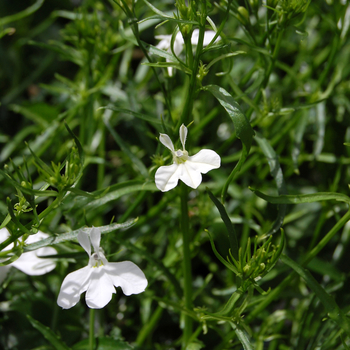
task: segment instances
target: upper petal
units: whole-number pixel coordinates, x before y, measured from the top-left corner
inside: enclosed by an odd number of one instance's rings
[[[101,232],[98,228],[94,227],[93,226],[90,232],[90,239],[95,252],[99,252],[101,236]]]
[[[142,271],[137,265],[132,262],[128,261],[123,261],[125,262],[109,263],[104,267],[110,278],[113,282],[114,286],[122,288],[124,294],[128,296],[132,294],[136,294],[140,293],[144,291],[148,283],[147,279]]]
[[[63,281],[58,297],[57,301],[58,305],[65,309],[71,308],[78,302],[80,298],[80,294],[87,290],[89,283],[89,277],[93,269],[89,265],[83,268],[73,272],[67,275]]]
[[[168,191],[175,187],[178,183],[178,181],[180,177],[179,169],[179,165],[175,164],[173,164],[169,166],[161,166],[156,172],[155,177],[155,181],[157,188],[163,192]]]
[[[192,156],[191,155],[185,164],[189,163],[192,167],[196,169],[200,172],[204,174],[213,169],[219,168],[221,164],[221,159],[219,155],[214,151],[213,150],[203,149],[196,154]]]
[[[78,234],[77,238],[80,245],[82,246],[89,256],[90,258],[91,254],[91,243],[88,234],[84,231],[80,231]]]
[[[164,134],[160,133],[160,135],[159,139],[162,144],[166,147],[173,152],[174,152],[174,147],[172,142],[170,138],[167,134]]]
[[[188,130],[187,128],[183,123],[180,127],[179,132],[180,140],[182,144],[183,148],[184,151],[185,149],[185,145],[187,137]]]
[[[102,308],[107,305],[110,301],[113,293],[116,293],[113,283],[106,270],[106,266],[109,265],[105,265],[97,268],[92,268],[92,273],[91,273],[89,286],[86,295],[86,302],[89,308],[98,309]]]

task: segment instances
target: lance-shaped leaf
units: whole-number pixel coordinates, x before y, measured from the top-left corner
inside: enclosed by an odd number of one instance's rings
[[[25,246],[24,248],[24,252],[35,250],[45,246],[57,244],[62,242],[76,239],[79,233],[79,232],[83,231],[87,233],[91,232],[91,228],[80,228],[80,229],[65,233],[59,234],[53,236]],[[138,219],[134,219],[127,222],[121,224],[115,223],[108,225],[97,227],[102,234],[108,233],[120,229],[126,229],[130,227],[135,224]]]
[[[250,188],[257,196],[271,203],[276,204],[294,204],[307,203],[318,202],[326,200],[334,200],[347,203],[350,206],[350,198],[346,195],[341,193],[331,192],[319,192],[311,194],[295,195],[290,195],[270,196],[252,188]]]
[[[252,142],[252,138],[254,134],[254,132],[247,118],[241,109],[239,105],[228,92],[224,89],[218,86],[214,85],[203,86],[203,89],[211,92],[225,109],[229,115],[235,127],[236,135],[242,142],[242,151],[241,156],[238,162],[228,178],[223,188],[221,198],[223,203],[225,199],[229,185],[238,171],[240,170],[242,165],[247,157],[249,153]]]
[[[53,332],[50,328],[45,326],[38,321],[34,319],[29,315],[27,315],[28,320],[29,320],[33,327],[40,331],[45,338],[51,343],[56,350],[70,350],[70,348],[64,343],[60,337]]]
[[[284,179],[282,170],[280,166],[276,152],[274,150],[267,140],[260,135],[256,133],[255,139],[263,152],[268,162],[270,170],[271,175],[275,180],[279,196],[280,195],[286,195],[287,191]],[[267,234],[267,236],[271,235],[278,231],[281,226],[282,226],[286,211],[286,204],[279,204],[279,211],[276,219],[271,228]]]
[[[231,251],[233,256],[237,261],[238,259],[238,249],[239,251],[238,243],[237,234],[231,221],[229,217],[223,204],[221,204],[219,200],[214,196],[208,188],[207,189],[208,193],[211,199],[217,208],[224,223],[228,232],[228,236],[230,244]]]
[[[310,272],[291,259],[287,255],[282,254],[281,259],[284,263],[293,269],[298,275],[304,279],[307,284],[321,301],[329,317],[334,321],[350,336],[350,321],[342,311],[337,304],[333,298],[316,280],[311,274]]]

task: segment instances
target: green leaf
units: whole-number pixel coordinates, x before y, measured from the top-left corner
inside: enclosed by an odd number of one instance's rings
[[[40,331],[45,338],[51,343],[56,350],[70,350],[70,348],[62,341],[60,337],[53,332],[50,328],[45,326],[38,321],[33,319],[30,315],[27,315],[28,320],[29,320],[33,327]]]
[[[244,350],[254,350],[254,348],[251,343],[249,337],[248,333],[239,325],[232,322],[230,322],[230,323],[236,334],[243,347]]]
[[[235,266],[229,262],[224,259],[216,249],[214,241],[210,234],[208,230],[205,230],[208,234],[210,241],[212,249],[215,255],[219,260],[221,263],[225,265],[228,269],[232,271],[233,271],[237,276],[239,273]]]
[[[79,232],[83,231],[89,233],[91,229],[90,227],[86,228],[81,228],[70,232],[59,234],[54,235],[50,237],[31,244],[25,246],[23,250],[25,252],[36,250],[36,249],[50,245],[54,245],[63,242],[68,241],[75,240],[79,233]],[[108,225],[97,227],[100,230],[101,234],[112,232],[119,229],[126,229],[130,227],[136,223],[138,219],[134,219],[121,224],[115,223]]]
[[[224,222],[228,232],[228,236],[230,244],[232,254],[235,259],[238,260],[238,252],[239,248],[238,243],[237,234],[231,221],[229,217],[223,204],[221,204],[219,200],[214,196],[208,188],[207,187],[207,191],[208,193],[210,198],[213,202],[217,208],[223,221]]]
[[[277,155],[272,147],[266,139],[262,137],[258,134],[256,134],[255,139],[259,145],[265,156],[268,162],[270,168],[270,172],[276,183],[279,196],[280,195],[286,195],[287,191],[284,179],[282,170],[279,163]],[[273,234],[278,231],[281,226],[282,226],[286,211],[286,204],[280,204],[279,207],[278,215],[276,219],[271,228],[267,234],[267,236]]]
[[[231,173],[224,186],[222,191],[221,198],[224,203],[228,188],[228,187],[234,178],[235,174],[240,170],[242,165],[246,159],[249,153],[253,138],[254,132],[248,120],[241,109],[239,105],[228,92],[224,89],[218,86],[214,85],[203,86],[203,89],[211,92],[225,109],[229,115],[235,127],[236,135],[242,142],[242,151],[240,159]]]
[[[337,304],[331,295],[327,293],[325,289],[319,284],[309,271],[305,269],[286,255],[282,254],[281,259],[284,263],[293,269],[298,275],[304,279],[307,284],[321,301],[328,314],[329,317],[334,321],[350,336],[350,321],[347,317],[342,311]]]
[[[318,202],[326,200],[334,200],[347,203],[350,206],[350,198],[344,194],[340,193],[330,192],[319,192],[311,194],[295,195],[291,195],[271,196],[264,194],[261,192],[252,188],[250,188],[257,196],[271,203],[276,204],[294,204],[307,203]]]
[[[107,337],[100,337],[96,339],[97,346],[93,348],[95,349],[93,350],[131,350],[135,348],[131,346],[131,345],[121,340]],[[73,346],[72,350],[85,350],[89,348],[89,339],[84,339],[78,343]]]
[[[35,12],[41,7],[44,2],[44,0],[38,0],[32,5],[28,7],[24,10],[22,11],[6,17],[0,18],[0,27],[1,27],[11,22],[13,22],[19,20],[28,16]]]
[[[114,139],[124,153],[129,157],[133,164],[137,167],[141,174],[146,180],[149,176],[147,168],[145,166],[139,158],[133,154],[129,147],[119,135],[111,126],[108,121],[107,118],[104,118],[104,122]]]
[[[118,106],[106,106],[98,108],[98,110],[102,110],[106,109],[118,112],[129,114],[135,117],[153,124],[158,125],[162,125],[163,123],[161,119],[159,117],[159,119],[153,116],[148,115],[141,113],[135,112],[131,110],[126,109],[117,107]],[[166,126],[170,127],[170,124],[165,122]]]

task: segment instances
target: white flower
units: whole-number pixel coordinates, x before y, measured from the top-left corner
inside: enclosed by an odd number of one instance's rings
[[[160,49],[165,50],[170,53],[172,53],[171,48],[171,43],[172,35],[159,35],[154,37],[159,40],[161,40],[156,47]],[[184,46],[184,41],[181,32],[178,32],[175,37],[174,43],[173,50],[177,57],[182,51]],[[204,36],[203,43],[203,47],[208,46],[216,34],[215,32],[210,30],[211,31],[205,31]],[[199,38],[199,29],[195,29],[192,34],[191,41],[192,45],[197,45]],[[169,76],[173,76],[173,67],[167,67]],[[219,35],[218,38],[213,42],[216,42],[222,39]],[[166,59],[167,62],[170,62],[170,59]]]
[[[28,275],[42,275],[47,273],[53,270],[56,266],[55,260],[49,259],[43,259],[39,256],[52,255],[57,254],[57,252],[54,248],[50,247],[44,247],[36,250],[23,253],[17,260],[8,265],[0,266],[0,283],[4,280],[11,266],[16,268]],[[28,244],[34,243],[49,237],[49,235],[38,230],[38,233],[31,235],[26,239],[25,243]],[[6,239],[10,237],[10,232],[5,228],[0,229],[0,243],[4,242]],[[12,249],[14,245],[11,243],[4,251]]]
[[[213,150],[203,149],[193,156],[189,156],[187,151],[185,149],[185,144],[187,136],[187,128],[182,124],[179,131],[181,144],[182,142],[183,149],[175,151],[174,145],[168,135],[164,134],[160,134],[159,141],[172,152],[173,158],[173,164],[169,166],[161,166],[157,171],[155,175],[155,181],[157,188],[164,192],[168,191],[176,187],[180,178],[186,185],[195,189],[199,186],[202,180],[201,172],[204,174],[213,169],[219,168],[221,161],[220,156],[215,152]]]
[[[125,295],[137,294],[143,292],[148,284],[144,274],[134,263],[127,261],[116,263],[109,263],[106,259],[100,246],[101,233],[98,228],[93,227],[90,232],[90,236],[86,233],[82,231],[78,234],[78,240],[80,244],[89,255],[89,262],[87,266],[67,275],[63,281],[57,301],[58,305],[65,309],[70,308],[77,304],[82,293],[86,291],[86,302],[89,308],[98,309],[105,307],[110,301],[113,293],[116,293],[115,287],[121,287]],[[91,255],[91,245],[93,246],[94,251]]]

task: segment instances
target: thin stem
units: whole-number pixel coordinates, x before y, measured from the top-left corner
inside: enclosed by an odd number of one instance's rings
[[[183,237],[183,267],[184,285],[184,289],[185,307],[190,310],[192,310],[192,279],[191,266],[190,245],[189,228],[188,205],[188,193],[187,186],[181,182],[181,229]],[[185,314],[184,317],[184,326],[182,348],[185,349],[192,334],[192,319],[190,316]]]
[[[94,350],[95,332],[94,334],[95,316],[95,309],[90,309],[90,314],[89,331],[89,350]]]

